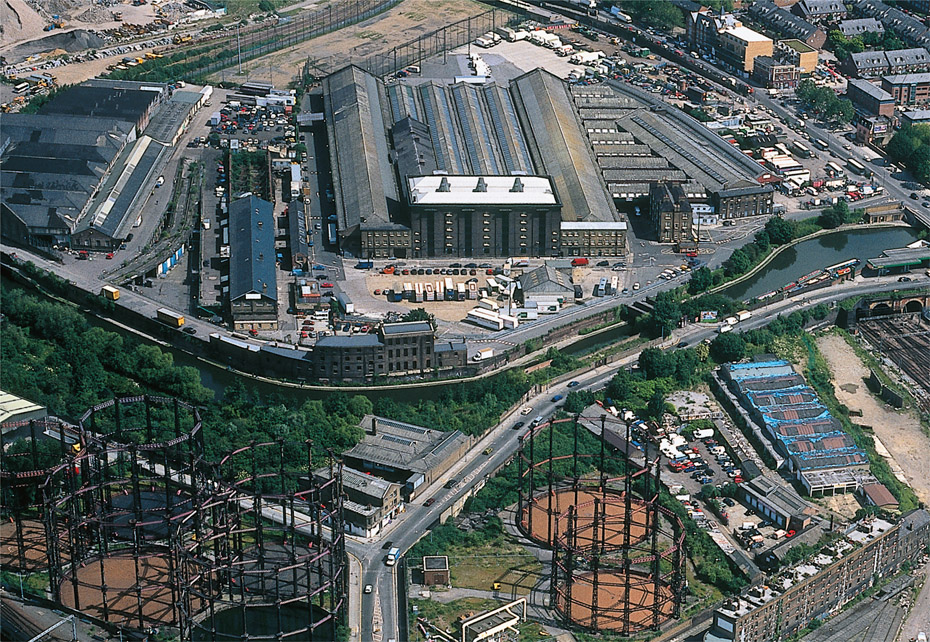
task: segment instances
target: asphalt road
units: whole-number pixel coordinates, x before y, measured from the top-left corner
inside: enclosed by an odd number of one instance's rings
[[[376,589],[371,595],[363,595],[359,641],[397,639],[397,604],[395,567],[385,566],[384,559],[387,551],[382,548],[382,540],[388,540],[403,553],[422,537],[449,505],[470,493],[475,484],[500,467],[515,454],[518,446],[518,436],[527,430],[514,431],[511,426],[520,419],[527,420],[538,415],[548,417],[555,412],[557,404],[551,401],[552,396],[568,392],[567,382],[540,392],[525,403],[534,409],[525,419],[518,412],[508,415],[470,450],[469,454],[420,496],[424,499],[436,496],[436,502],[429,508],[424,507],[419,499],[406,507],[406,511],[377,540],[364,542],[350,540],[348,548],[362,563],[362,585],[370,584]],[[764,326],[778,315],[786,315],[803,308],[863,294],[893,291],[902,288],[895,277],[881,277],[843,283],[792,299],[775,302],[754,312],[752,318],[739,324],[737,332]],[[579,383],[575,390],[597,390],[603,388],[619,369],[635,361],[637,354],[607,367],[598,368],[576,378]],[[690,325],[675,332],[668,345],[682,341],[692,345],[716,335],[716,330],[704,326]],[[373,625],[376,601],[380,607],[381,630],[376,632]],[[460,479],[460,483],[453,491],[442,486],[450,478]],[[494,449],[490,457],[481,454],[489,446]],[[922,279],[911,285],[927,285],[927,279]]]

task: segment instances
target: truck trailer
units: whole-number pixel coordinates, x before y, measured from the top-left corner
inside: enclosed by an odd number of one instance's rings
[[[184,325],[185,319],[183,315],[174,312],[167,308],[159,308],[156,312],[158,321],[175,328],[178,328]]]

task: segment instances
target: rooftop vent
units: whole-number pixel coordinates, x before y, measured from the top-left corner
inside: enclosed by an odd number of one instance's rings
[[[518,176],[515,180],[510,192],[515,193],[520,192],[521,194],[524,190],[524,187],[519,177]]]
[[[479,177],[476,187],[472,192],[487,192],[487,185],[483,177]]]
[[[440,184],[436,192],[450,192],[451,190],[448,178],[444,176],[441,180]]]

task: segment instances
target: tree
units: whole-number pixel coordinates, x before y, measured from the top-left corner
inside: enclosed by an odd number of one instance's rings
[[[644,413],[647,417],[659,422],[666,411],[666,402],[663,393],[657,390],[650,398]]]
[[[668,336],[674,328],[678,327],[679,322],[681,318],[681,309],[679,304],[670,292],[665,291],[658,294],[655,301],[651,315],[655,324],[655,328],[663,336]]]
[[[434,317],[423,308],[415,308],[404,315],[401,319],[405,322],[418,321],[428,321],[435,329]]]
[[[705,291],[711,287],[713,283],[713,275],[709,268],[703,266],[692,272],[691,277],[688,283],[688,292],[691,294],[697,294]]]
[[[576,414],[581,412],[586,408],[595,402],[595,397],[593,393],[589,391],[571,391],[566,396],[563,410],[571,414]]]
[[[752,264],[747,254],[743,248],[737,248],[724,263],[724,273],[728,276],[737,276],[748,271]]]
[[[258,4],[258,9],[263,12],[271,12],[275,10],[275,6],[271,0],[260,0]]]
[[[633,384],[631,375],[625,368],[621,368],[608,384],[606,391],[606,396],[616,402],[625,403],[633,394]]]
[[[675,373],[675,353],[662,350],[658,348],[651,347],[643,350],[640,354],[638,361],[639,365],[647,379],[653,379],[673,376]]]
[[[774,216],[767,221],[764,228],[772,245],[778,246],[786,244],[793,240],[794,236],[794,230],[790,221],[778,216]]]
[[[834,229],[845,223],[845,218],[841,212],[835,207],[828,207],[823,210],[817,220],[821,226],[827,229]]]
[[[738,361],[744,357],[746,347],[744,339],[738,335],[731,332],[718,335],[711,343],[710,348],[710,352],[714,359],[719,363],[724,363]]]

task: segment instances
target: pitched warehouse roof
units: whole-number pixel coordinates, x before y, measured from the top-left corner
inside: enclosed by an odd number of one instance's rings
[[[274,243],[276,223],[274,218],[273,205],[269,202],[254,196],[249,196],[232,202],[229,209],[230,265],[229,294],[230,300],[236,300],[243,296],[254,295],[277,300],[275,253]]]

